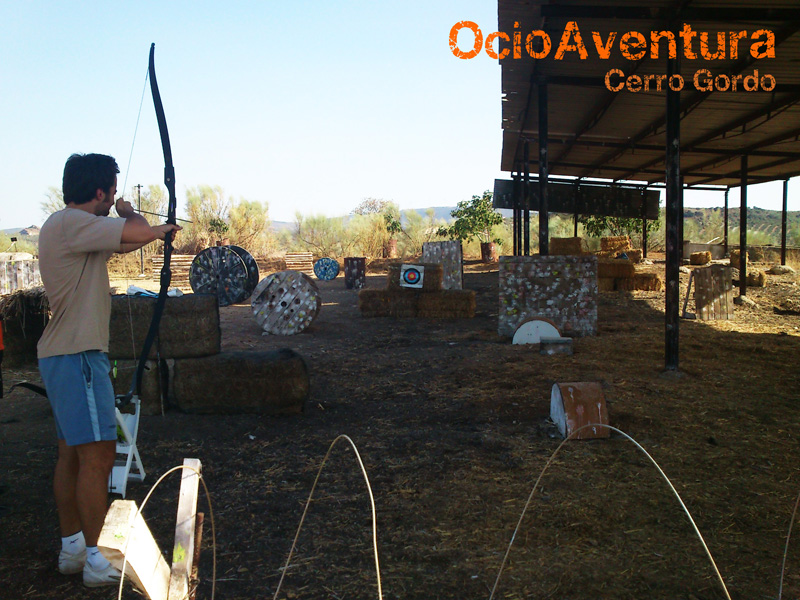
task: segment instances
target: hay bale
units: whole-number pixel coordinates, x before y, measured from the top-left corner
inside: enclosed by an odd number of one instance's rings
[[[404,289],[388,290],[360,290],[359,295],[359,308],[363,317],[426,318],[470,318],[474,316],[475,310],[475,292],[471,290],[442,290],[438,292],[425,292],[420,290]]]
[[[427,292],[442,291],[443,268],[441,264],[431,263],[413,263],[414,266],[420,266],[424,267],[422,292]],[[387,289],[392,290],[405,290],[409,289],[400,285],[401,264],[389,264],[387,270]]]
[[[0,317],[3,321],[4,341],[5,346],[4,357],[4,366],[13,367],[37,364],[37,345],[49,319],[49,303],[43,285],[32,288],[22,289],[6,295],[0,296]]]
[[[302,412],[309,392],[309,377],[307,367],[302,357],[289,348],[276,351],[246,352],[225,352],[210,357],[181,359],[175,361],[172,387],[174,401],[180,409],[186,412],[200,414],[232,414],[253,413],[270,415],[283,414],[294,414]]]
[[[418,297],[418,309],[417,316],[421,318],[470,318],[474,317],[476,305],[475,291],[471,290],[442,290],[442,292],[421,294]]]
[[[598,292],[612,292],[616,290],[615,282],[616,280],[612,277],[598,277]]]
[[[560,238],[556,237],[550,239],[549,252],[550,255],[583,255],[588,254],[588,246],[586,242],[583,238],[579,237]]]
[[[657,273],[636,273],[633,278],[620,279],[616,280],[616,286],[617,290],[626,291],[661,291],[663,288],[663,282]]]
[[[632,278],[635,273],[635,268],[633,262],[629,259],[598,258],[598,278],[612,278],[617,279]]]
[[[735,249],[730,251],[730,266],[734,267],[738,269],[740,267],[741,253],[739,249]],[[745,252],[745,262],[749,265],[749,256],[747,252]]]
[[[161,361],[149,360],[145,362],[139,398],[141,402],[141,413],[147,415],[162,415],[162,383],[169,380],[169,364],[175,361],[162,359]],[[127,394],[130,390],[132,378],[135,374],[137,360],[111,360],[112,379],[115,395]]]
[[[221,332],[217,297],[212,294],[185,294],[179,297],[168,297],[159,324],[158,340],[151,349],[147,358],[156,359],[158,354],[163,358],[188,358],[206,356],[219,353],[221,349]],[[151,322],[156,300],[152,298],[122,295],[113,295],[110,325],[109,359],[138,359]]]
[[[626,252],[632,248],[629,236],[611,236],[601,238],[601,253],[604,255],[610,255],[614,256],[621,252]]]
[[[690,265],[704,265],[709,264],[712,260],[712,256],[710,251],[703,251],[699,252],[695,252],[690,254]]]
[[[753,287],[766,287],[766,275],[763,271],[756,269],[748,270],[747,275],[747,285]]]
[[[642,262],[643,258],[643,251],[640,249],[631,249],[625,252],[629,259],[633,262],[637,264]]]

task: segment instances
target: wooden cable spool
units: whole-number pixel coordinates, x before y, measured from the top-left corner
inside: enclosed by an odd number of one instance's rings
[[[321,307],[321,297],[316,284],[306,273],[288,270],[275,273],[262,280],[253,292],[251,304],[256,320],[265,332],[277,335],[291,335],[299,333],[307,328],[317,316]]]
[[[216,246],[207,248],[196,255],[190,267],[189,279],[192,290],[197,294],[212,294],[217,296],[220,306],[226,306],[246,301],[252,294],[258,279],[258,268],[251,256],[243,249],[231,246]]]

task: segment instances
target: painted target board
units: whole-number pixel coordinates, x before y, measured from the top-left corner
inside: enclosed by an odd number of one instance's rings
[[[251,306],[257,322],[266,333],[278,335],[291,335],[299,333],[306,329],[318,315],[321,305],[321,298],[316,284],[309,276],[302,272],[288,270],[275,273],[265,278],[257,285],[252,297]]]
[[[418,265],[402,264],[400,271],[400,286],[408,288],[421,289],[423,288],[424,274],[424,266]]]
[[[318,279],[325,281],[330,281],[334,279],[338,276],[340,269],[338,262],[332,258],[324,257],[326,258],[321,258],[314,263],[313,268],[315,274]]]
[[[258,268],[252,256],[241,248],[232,246],[216,246],[207,248],[196,255],[191,264],[189,274],[189,282],[194,293],[201,294],[212,294],[217,296],[220,306],[226,306],[242,302],[248,299],[252,294],[258,279]]]

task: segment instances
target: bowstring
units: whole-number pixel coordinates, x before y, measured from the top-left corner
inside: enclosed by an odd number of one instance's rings
[[[149,78],[149,68],[146,69],[142,93],[131,145],[129,153],[129,157],[125,173],[125,177],[122,189],[122,197],[124,198],[126,193],[128,177],[132,160],[133,153],[145,95]],[[128,253],[123,255],[123,268],[125,275],[125,294],[127,298],[128,313],[132,347],[132,354],[134,357],[134,378],[137,358],[134,328],[132,316],[132,309],[129,291],[130,283],[128,277]]]

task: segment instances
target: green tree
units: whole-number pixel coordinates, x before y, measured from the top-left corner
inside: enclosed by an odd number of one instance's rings
[[[482,196],[474,195],[470,201],[462,201],[458,203],[457,208],[450,212],[455,221],[448,227],[439,227],[438,235],[456,240],[469,241],[476,238],[483,242],[491,242],[502,243],[501,237],[493,237],[492,228],[503,223],[502,215],[494,210],[492,203],[492,192],[486,190]]]
[[[51,185],[45,195],[47,199],[41,202],[40,206],[45,218],[51,214],[60,210],[65,207],[62,190]]]
[[[330,218],[320,215],[304,216],[298,212],[295,215],[294,248],[311,252],[315,257],[329,257],[336,258],[344,256],[349,256],[356,245],[357,240],[346,230],[344,218]]]
[[[229,227],[228,231],[232,243],[244,248],[253,254],[264,256],[271,254],[275,248],[275,237],[270,226],[269,209],[268,203],[242,199],[231,207],[229,214]]]
[[[415,210],[408,210],[403,212],[402,216],[405,221],[405,225],[403,231],[403,235],[398,244],[401,255],[406,256],[412,256],[421,255],[424,243],[438,240],[442,238],[440,232],[444,225],[445,221],[435,219],[435,213],[433,209],[428,209],[424,216]]]
[[[588,236],[597,238],[605,236],[621,236],[626,235],[630,237],[634,243],[641,245],[641,237],[643,220],[640,218],[632,218],[614,217],[594,215],[584,215],[579,218],[579,222]],[[657,232],[661,227],[662,219],[656,220],[647,220],[647,230],[648,236],[653,233]]]

